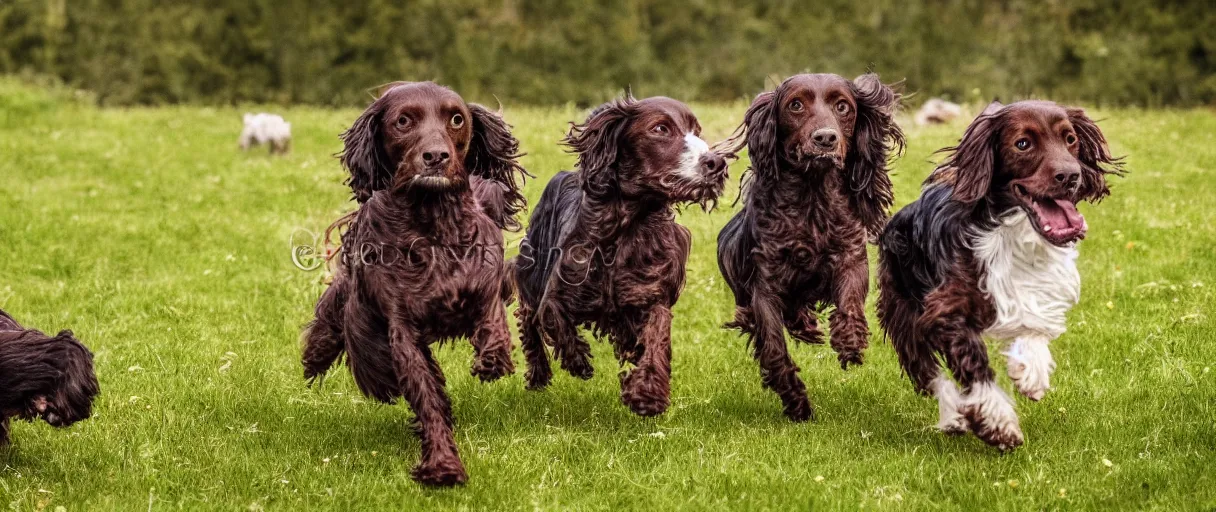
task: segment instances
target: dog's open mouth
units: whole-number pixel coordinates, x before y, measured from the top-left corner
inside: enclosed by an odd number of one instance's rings
[[[1084,238],[1087,230],[1087,225],[1084,218],[1077,209],[1075,202],[1068,199],[1037,197],[1029,193],[1027,189],[1020,185],[1014,185],[1015,192],[1023,202],[1023,208],[1027,211],[1032,223],[1041,236],[1053,244],[1063,246],[1073,243]]]

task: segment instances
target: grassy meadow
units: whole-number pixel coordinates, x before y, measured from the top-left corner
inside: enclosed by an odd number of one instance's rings
[[[934,431],[936,403],[914,393],[874,322],[866,366],[843,373],[827,345],[792,348],[818,413],[816,423],[788,423],[774,394],[763,389],[743,339],[719,326],[732,317],[732,300],[715,264],[715,236],[730,216],[745,158],[731,166],[732,183],[719,210],[685,209],[680,218],[695,236],[686,289],[675,311],[673,407],[659,419],[636,418],[619,403],[616,364],[607,343],[594,343],[597,377],[586,383],[559,371],[547,392],[524,391],[521,355],[516,351],[517,374],[485,385],[468,374],[472,348],[463,342],[438,350],[455,408],[457,441],[470,476],[467,486],[438,490],[422,488],[408,478],[420,451],[406,405],[382,406],[363,399],[345,368],[338,368],[321,387],[307,388],[300,375],[298,335],[323,287],[321,272],[301,272],[290,261],[292,233],[317,232],[352,207],[335,154],[357,110],[275,109],[294,124],[294,148],[286,158],[236,149],[242,108],[95,109],[60,91],[43,92],[0,81],[0,306],[26,324],[48,331],[71,328],[92,349],[102,390],[93,418],[62,431],[31,423],[15,423],[12,448],[0,450],[0,507],[22,510],[501,509],[764,509],[1021,510],[1035,509],[1216,510],[1216,271],[1216,115],[1211,111],[1104,110],[1095,114],[1117,154],[1127,155],[1128,177],[1113,179],[1113,195],[1101,204],[1081,206],[1091,230],[1081,247],[1082,303],[1069,314],[1069,331],[1052,345],[1058,367],[1050,394],[1038,404],[1015,394],[1027,444],[1004,456],[971,436],[950,439]],[[535,203],[548,177],[574,162],[557,144],[568,122],[586,114],[572,107],[544,109],[507,106],[505,113],[527,154],[528,198]],[[893,166],[898,203],[911,202],[937,157],[932,152],[957,140],[966,122],[920,129],[907,122],[908,153]],[[746,104],[693,105],[710,141],[725,138],[739,121]],[[1002,356],[995,358],[1002,383],[1009,389]]]

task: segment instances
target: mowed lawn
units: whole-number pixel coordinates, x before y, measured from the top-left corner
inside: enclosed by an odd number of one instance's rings
[[[1040,404],[1016,397],[1027,444],[1004,456],[971,436],[950,439],[934,431],[936,403],[914,393],[878,329],[870,296],[872,339],[865,366],[843,373],[826,345],[792,348],[817,410],[817,422],[796,425],[783,418],[777,397],[764,389],[743,338],[719,327],[732,316],[733,302],[715,264],[715,236],[731,214],[744,159],[731,166],[732,184],[720,209],[708,214],[691,207],[680,216],[695,238],[684,294],[675,310],[673,407],[657,420],[634,417],[618,401],[617,366],[607,343],[595,343],[596,378],[586,383],[559,372],[547,392],[525,392],[519,350],[516,375],[485,385],[468,375],[472,349],[464,342],[438,350],[454,404],[457,440],[471,480],[461,488],[435,490],[419,487],[408,475],[420,452],[406,405],[384,406],[363,399],[344,366],[311,390],[300,377],[298,334],[323,286],[321,272],[301,272],[290,261],[290,239],[299,229],[316,232],[353,207],[334,153],[358,110],[278,109],[294,124],[294,151],[282,159],[236,149],[242,109],[187,108],[104,110],[81,106],[63,94],[45,94],[5,83],[0,88],[0,308],[47,332],[71,328],[93,351],[102,389],[93,418],[62,431],[43,424],[15,423],[13,447],[0,451],[0,505],[20,510],[175,509],[652,509],[1107,509],[1210,510],[1216,507],[1216,301],[1216,118],[1211,111],[1102,110],[1095,113],[1115,152],[1127,156],[1129,176],[1113,180],[1113,195],[1100,205],[1083,205],[1091,232],[1081,246],[1082,300],[1069,316],[1069,331],[1052,345],[1058,365],[1051,391]],[[548,177],[574,162],[557,144],[568,122],[586,115],[581,109],[508,108],[505,113],[527,154],[529,200],[535,202]],[[907,127],[909,151],[894,166],[898,202],[913,201],[940,148],[958,140],[966,122],[931,128]],[[694,106],[709,140],[724,139],[741,119],[746,104]],[[1004,359],[994,345],[991,352],[1005,388]]]

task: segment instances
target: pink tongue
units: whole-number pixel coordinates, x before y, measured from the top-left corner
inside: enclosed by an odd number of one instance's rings
[[[1080,229],[1084,224],[1083,216],[1078,212],[1074,203],[1064,200],[1036,200],[1035,204],[1042,227],[1050,226],[1052,230]]]

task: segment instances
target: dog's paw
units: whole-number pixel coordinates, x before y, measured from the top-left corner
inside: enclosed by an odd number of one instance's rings
[[[621,377],[621,400],[633,413],[645,417],[661,415],[666,411],[669,405],[669,383],[660,381],[658,377],[644,369],[637,369]]]
[[[864,363],[864,356],[862,351],[845,350],[838,353],[838,359],[841,365],[841,370],[847,370],[851,366],[862,366]]]
[[[735,312],[735,318],[731,321],[724,324],[723,327],[727,329],[737,329],[744,333],[755,333],[755,328],[750,308],[739,306]]]
[[[939,418],[936,428],[947,435],[961,435],[968,432],[968,424],[966,419],[959,411],[959,405],[961,401],[961,395],[955,382],[939,374],[930,385],[934,395],[938,402]]]
[[[526,389],[532,391],[539,391],[545,389],[550,383],[553,375],[550,367],[546,364],[542,366],[530,366],[525,375],[526,383]]]
[[[937,429],[944,434],[954,436],[961,435],[967,433],[969,428],[967,420],[961,413],[955,412],[954,414],[940,418],[936,426]]]
[[[504,356],[498,353],[492,353],[476,359],[471,369],[471,374],[477,377],[483,382],[491,382],[503,377],[514,373],[514,365],[508,354]]]
[[[1045,395],[1049,387],[1049,374],[1042,372],[1037,368],[1026,365],[1020,362],[1010,361],[1008,368],[1008,373],[1019,392],[1024,396],[1034,401],[1040,401]]]
[[[783,399],[783,412],[788,419],[794,422],[800,422],[813,421],[815,417],[814,409],[807,396],[804,394],[800,396],[791,397],[788,399]]]
[[[805,385],[798,376],[799,367],[791,361],[771,371],[761,367],[761,379],[763,387],[773,390],[781,399],[784,413],[791,421],[802,422],[814,419],[814,410],[807,395]]]
[[[445,487],[463,484],[467,481],[467,475],[460,460],[454,457],[438,457],[421,463],[412,470],[412,476],[414,480],[421,484],[429,486]]]
[[[799,343],[814,344],[824,344],[823,331],[818,327],[818,320],[814,313],[809,310],[802,310],[794,319],[786,322],[786,329],[794,340]]]
[[[807,328],[803,328],[787,329],[790,335],[795,341],[799,343],[819,345],[824,344],[823,333],[817,328],[813,326]]]
[[[1050,387],[1050,377],[1056,366],[1046,342],[1037,340],[1029,340],[1017,339],[1005,354],[1007,358],[1007,373],[1021,394],[1032,400],[1037,401],[1042,399]]]
[[[1019,420],[1014,409],[1012,400],[994,383],[989,382],[975,385],[963,398],[958,411],[965,417],[971,431],[984,442],[1003,451],[1009,451],[1023,444],[1024,439],[1019,424]]]
[[[587,353],[573,352],[565,354],[561,361],[561,367],[572,376],[584,380],[590,380],[594,375],[594,368]]]

